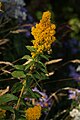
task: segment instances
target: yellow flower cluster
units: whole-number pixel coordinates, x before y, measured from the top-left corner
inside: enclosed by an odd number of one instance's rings
[[[0,119],[4,118],[5,116],[6,110],[4,110],[0,109]]]
[[[26,112],[25,116],[26,114],[26,120],[39,120],[39,119],[41,115],[41,106],[39,105],[34,106],[33,108],[29,108],[24,112]]]
[[[34,56],[39,53],[43,53],[43,51],[47,51],[50,50],[51,46],[51,45],[55,40],[56,38],[54,36],[55,32],[55,28],[56,28],[55,24],[52,24],[50,20],[51,16],[51,13],[48,11],[47,11],[43,13],[42,18],[43,19],[41,19],[39,24],[36,24],[36,27],[32,27],[32,32],[31,32],[34,37],[34,40],[32,41],[33,45],[33,47],[37,50],[35,54],[34,52],[30,54],[32,54],[32,56]]]

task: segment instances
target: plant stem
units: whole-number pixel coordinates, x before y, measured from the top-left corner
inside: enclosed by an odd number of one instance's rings
[[[20,105],[20,101],[23,93],[24,91],[26,80],[24,80],[22,89],[21,90],[19,98],[17,102],[17,104],[15,108],[18,109]]]

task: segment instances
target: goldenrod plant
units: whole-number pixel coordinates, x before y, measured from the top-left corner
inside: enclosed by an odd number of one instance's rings
[[[45,107],[47,112],[48,110],[48,102],[49,104],[48,98],[45,92],[45,95],[44,92],[41,92],[38,90],[31,90],[33,89],[36,87],[37,87],[42,91],[42,89],[39,83],[43,80],[48,79],[48,74],[46,65],[43,61],[44,58],[46,62],[47,61],[49,60],[48,51],[52,50],[51,49],[51,44],[56,41],[55,34],[56,25],[52,23],[51,22],[50,17],[51,19],[51,12],[49,11],[45,11],[47,12],[43,12],[42,18],[39,23],[37,23],[33,28],[32,26],[31,33],[35,39],[33,40],[32,41],[33,46],[26,46],[26,47],[31,53],[30,55],[26,55],[21,58],[26,60],[25,61],[24,64],[20,65],[12,65],[12,66],[14,69],[12,73],[11,74],[14,78],[19,80],[19,82],[16,82],[11,90],[11,93],[7,93],[1,96],[0,99],[0,104],[4,110],[6,106],[6,110],[10,110],[12,113],[11,115],[12,119],[18,120],[19,118],[22,120],[22,119],[27,120],[39,120],[42,114],[42,111],[45,111],[44,107]],[[29,101],[25,101],[26,98],[30,100]]]

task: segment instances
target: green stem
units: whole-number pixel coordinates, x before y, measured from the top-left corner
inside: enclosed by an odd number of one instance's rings
[[[17,110],[19,108],[22,95],[24,91],[25,87],[26,80],[23,81],[23,86],[21,90],[19,98],[17,102],[17,104],[15,108]],[[34,65],[32,66],[31,67],[29,73],[31,74],[34,69]]]
[[[21,98],[24,91],[26,80],[24,80],[22,89],[21,90],[19,98],[17,102],[17,104],[15,108],[18,109],[20,105]]]

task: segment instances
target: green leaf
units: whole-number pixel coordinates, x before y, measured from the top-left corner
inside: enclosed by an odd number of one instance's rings
[[[40,69],[42,72],[46,74],[47,72],[47,70],[42,68],[41,66]]]
[[[49,61],[48,57],[50,57],[42,54],[40,56],[48,61]]]
[[[42,96],[38,93],[36,92],[34,93],[37,98],[40,98]]]
[[[22,85],[20,82],[16,82],[18,83],[15,83],[11,90],[13,94],[14,93],[15,93],[19,91],[20,89],[21,91]]]
[[[0,105],[0,107],[1,109],[10,111],[14,113],[14,110],[12,106],[2,105]]]
[[[17,78],[25,78],[26,76],[23,71],[14,71],[10,74],[14,77]]]
[[[36,98],[36,96],[32,90],[33,89],[28,88],[28,90],[31,95],[31,97]]]
[[[17,120],[25,120],[27,119],[22,117]]]
[[[14,95],[12,94],[5,94],[1,96],[0,97],[0,105],[11,101],[19,99]]]
[[[36,71],[36,73],[32,75],[36,78],[39,79],[41,79],[41,74],[38,74],[40,73]]]
[[[47,77],[44,73],[41,73],[42,81],[44,79],[48,79],[48,75]]]
[[[36,74],[33,75],[34,76],[34,78],[38,79],[38,80],[44,80],[44,79],[48,79],[48,76],[46,76],[46,74],[42,72],[39,73],[39,72],[36,72]],[[36,82],[37,82],[37,81]],[[38,83],[37,83],[38,84]]]
[[[41,90],[41,88],[36,79],[35,76],[31,75],[32,79],[36,82],[36,86],[37,84],[40,88]],[[41,78],[40,77],[40,79],[41,79]]]
[[[26,89],[30,87],[30,85],[33,80],[31,77],[30,75],[26,81]]]
[[[14,68],[16,68],[18,70],[24,70],[24,66],[22,65],[15,65]]]
[[[38,61],[39,64],[45,68],[46,68],[45,64],[40,61]]]
[[[33,58],[28,55],[26,55],[21,58],[23,59],[27,59],[28,60]]]
[[[25,70],[29,69],[32,65],[33,65],[34,61],[29,62],[27,65],[26,63]]]
[[[32,46],[26,46],[27,49],[31,52],[35,52],[36,51],[34,47]]]

